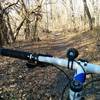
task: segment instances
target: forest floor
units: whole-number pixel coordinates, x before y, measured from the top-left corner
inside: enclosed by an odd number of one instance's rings
[[[0,96],[6,100],[60,100],[61,94],[63,90],[63,89],[68,81],[68,78],[60,71],[53,66],[42,67],[38,66],[32,69],[27,67],[26,64],[28,62],[18,59],[17,59],[6,57],[0,57]],[[51,54],[51,55],[65,58],[66,57],[66,53],[69,48],[77,48],[80,54],[78,58],[84,58],[89,60],[89,62],[100,64],[100,30],[98,29],[94,29],[96,30],[79,33],[67,33],[53,32],[48,35],[47,34],[43,35],[41,33],[41,41],[37,42],[29,42],[31,41],[24,42],[20,42],[22,41],[13,44],[9,46],[6,46],[4,47],[16,49],[17,50],[21,50],[28,51],[34,53],[34,52],[39,53],[46,53]],[[67,71],[67,69],[64,71],[70,76],[72,75],[72,71]],[[93,99],[96,100],[100,100],[98,99]]]

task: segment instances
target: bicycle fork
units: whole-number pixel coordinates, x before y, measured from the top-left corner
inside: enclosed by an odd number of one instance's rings
[[[69,100],[83,100],[83,83],[84,83],[86,78],[86,74],[82,68],[80,66],[76,71],[73,79],[70,83],[69,95],[68,93],[69,96],[68,97]]]

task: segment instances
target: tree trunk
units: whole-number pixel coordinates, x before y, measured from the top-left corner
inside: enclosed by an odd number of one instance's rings
[[[24,33],[25,31],[25,39],[29,39],[30,37],[30,22],[28,18],[26,18],[25,28]]]
[[[87,15],[89,23],[90,30],[94,29],[93,28],[93,24],[91,15],[87,4],[86,0],[83,0],[84,8],[85,11]]]
[[[28,9],[24,1],[25,0],[21,0],[22,5],[25,16],[26,17],[25,22],[25,30],[24,28],[25,39],[29,39],[30,37],[30,22],[29,15],[30,17]]]
[[[75,20],[74,11],[73,4],[72,0],[68,0],[70,1],[70,5],[72,16],[71,14],[72,19],[71,19],[74,26],[74,30],[75,28]]]
[[[35,41],[40,41],[38,30],[38,25],[40,20],[41,22],[42,17],[41,12],[41,5],[37,6],[37,7],[34,14],[35,18],[34,28],[33,35],[33,36],[32,40]]]
[[[7,23],[9,30],[9,34],[10,36],[8,37],[11,37],[11,41],[14,42],[14,34],[12,30],[10,22],[9,15],[7,13]]]
[[[49,24],[48,11],[48,6],[47,2],[49,1],[46,1],[46,19],[47,17],[46,22],[46,32],[48,32],[49,28]]]
[[[39,37],[37,33],[38,20],[39,20],[37,15],[34,27],[34,30],[33,39],[31,40],[36,41],[40,41]]]
[[[5,44],[8,44],[9,42],[8,34],[8,30],[4,17],[3,8],[2,10],[1,2],[0,4],[0,44],[1,46]]]

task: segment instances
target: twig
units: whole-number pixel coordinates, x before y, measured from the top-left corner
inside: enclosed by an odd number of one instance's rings
[[[18,2],[8,5],[5,9],[4,7],[4,12],[9,8],[17,4],[18,4],[19,0],[16,1]]]

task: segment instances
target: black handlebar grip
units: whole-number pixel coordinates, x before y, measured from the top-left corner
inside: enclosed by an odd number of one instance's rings
[[[10,49],[0,48],[0,55],[5,56],[17,58],[25,60],[31,60],[31,58],[30,58],[32,54],[33,53],[26,52],[15,50]]]

